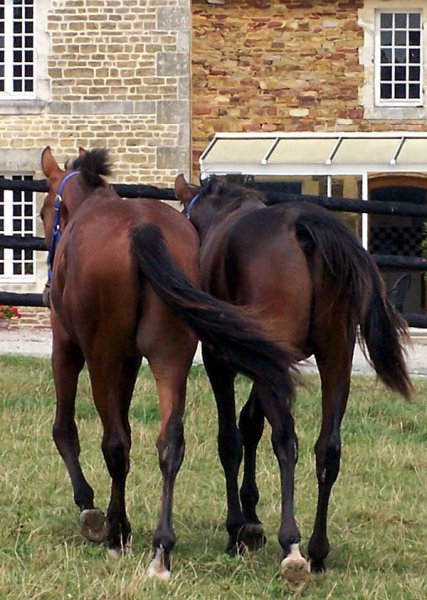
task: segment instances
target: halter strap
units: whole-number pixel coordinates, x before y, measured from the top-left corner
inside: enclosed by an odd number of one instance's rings
[[[59,198],[61,202],[62,200],[62,196],[65,186],[69,179],[73,178],[75,176],[81,172],[78,170],[73,170],[65,176],[62,180],[58,189],[56,198]]]
[[[189,204],[186,211],[186,215],[188,219],[191,219],[191,212],[194,207],[200,199],[200,194],[196,194],[192,199]]]
[[[66,183],[80,172],[79,170],[74,170],[67,174],[62,180],[58,189],[54,202],[54,216],[53,221],[52,234],[49,246],[47,261],[48,267],[48,282],[49,284],[52,276],[53,263],[56,249],[61,237],[60,224],[60,208],[62,200],[62,196]]]

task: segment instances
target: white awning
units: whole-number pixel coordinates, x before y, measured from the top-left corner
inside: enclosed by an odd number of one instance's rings
[[[407,132],[379,132],[361,133],[357,132],[333,133],[306,132],[294,133],[217,133],[200,158],[201,175],[202,179],[214,174],[219,175],[232,173],[258,176],[363,175],[379,173],[427,173],[427,133]]]

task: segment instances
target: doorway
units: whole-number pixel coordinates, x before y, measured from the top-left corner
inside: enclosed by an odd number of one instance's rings
[[[369,215],[369,252],[372,253],[398,256],[421,257],[423,252],[423,242],[425,238],[424,219],[420,217],[408,216],[376,215]],[[427,179],[420,177],[401,176],[403,177],[385,177],[377,178],[369,182],[369,196],[371,200],[383,202],[405,202],[415,204],[426,204],[427,198]],[[423,273],[410,270],[411,284],[403,303],[403,312],[412,313],[425,313],[426,305],[426,288]],[[406,272],[398,269],[381,268],[381,273],[386,284],[387,290],[390,290],[398,278]]]

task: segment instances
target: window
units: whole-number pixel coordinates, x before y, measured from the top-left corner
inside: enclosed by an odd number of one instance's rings
[[[422,47],[422,21],[420,12],[382,11],[377,14],[375,75],[376,97],[376,104],[380,106],[416,106],[422,104],[422,88],[423,84],[422,71],[423,64]]]
[[[34,68],[34,0],[2,0],[0,4],[0,96],[34,98],[35,85]]]
[[[35,236],[35,200],[33,192],[23,191],[0,190],[0,234],[12,236]],[[26,250],[4,249],[0,248],[0,278],[16,281],[34,280],[35,270],[35,263],[32,250]],[[15,180],[31,180],[33,176],[20,176],[16,175],[11,178]]]

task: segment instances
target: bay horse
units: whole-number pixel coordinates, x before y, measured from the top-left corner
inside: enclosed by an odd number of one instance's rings
[[[358,328],[369,353],[369,359],[380,379],[390,388],[408,398],[412,390],[406,366],[404,343],[408,335],[406,322],[395,312],[387,297],[377,266],[349,228],[329,211],[311,203],[303,202],[266,206],[266,198],[254,189],[215,178],[203,182],[200,188],[189,185],[181,174],[175,181],[175,193],[184,205],[184,211],[199,232],[202,288],[218,298],[250,309],[265,332],[283,346],[295,352],[300,361],[314,355],[320,375],[322,395],[322,419],[319,437],[315,446],[318,498],[314,529],[308,545],[308,562],[300,553],[299,546],[301,537],[294,516],[294,470],[297,459],[297,441],[290,404],[285,400],[279,404],[262,384],[255,382],[247,403],[242,409],[237,429],[234,401],[234,380],[236,373],[231,365],[224,369],[211,349],[203,347],[204,362],[215,396],[219,418],[219,452],[227,483],[228,512],[226,525],[229,536],[227,550],[234,552],[242,551],[239,534],[242,527],[251,528],[254,535],[252,546],[262,545],[265,541],[262,525],[255,509],[259,498],[255,472],[256,452],[266,417],[272,427],[272,442],[280,467],[282,501],[281,520],[278,538],[283,551],[282,571],[290,586],[303,589],[307,583],[309,571],[323,571],[329,550],[327,531],[327,512],[332,487],[339,473],[341,448],[340,429],[349,394],[353,355]],[[244,453],[244,471],[239,501],[237,474]]]
[[[49,188],[41,210],[46,242],[49,249],[50,281],[46,296],[50,304],[53,339],[52,364],[56,395],[56,414],[53,429],[53,438],[68,470],[84,536],[93,542],[106,542],[108,552],[114,556],[126,553],[131,541],[131,527],[126,513],[125,490],[131,444],[131,430],[128,414],[137,375],[143,356],[147,359],[157,387],[161,418],[157,447],[163,482],[160,516],[153,538],[153,555],[147,570],[148,577],[170,578],[170,554],[176,540],[172,522],[172,503],[175,479],[184,456],[183,418],[187,378],[199,338],[227,364],[269,387],[274,395],[293,393],[293,383],[289,371],[293,355],[262,336],[254,320],[227,304],[216,300],[200,290],[199,261],[199,241],[195,229],[179,211],[159,201],[146,199],[124,200],[104,181],[111,171],[107,150],[82,151],[73,168],[60,168],[50,148],[45,147],[40,162]],[[89,372],[94,402],[103,426],[102,452],[111,478],[111,494],[107,515],[95,507],[93,490],[84,476],[79,461],[80,446],[75,417],[75,401],[79,374],[86,363]]]

